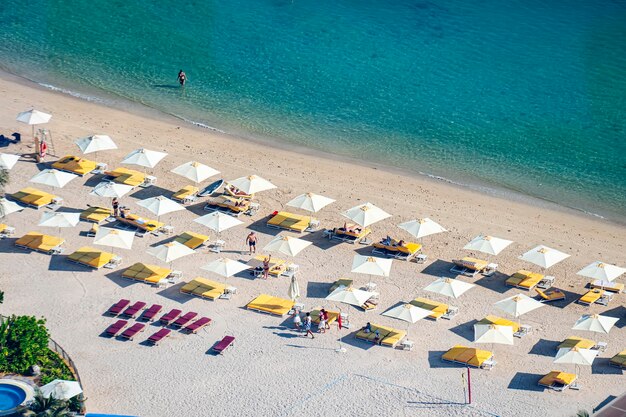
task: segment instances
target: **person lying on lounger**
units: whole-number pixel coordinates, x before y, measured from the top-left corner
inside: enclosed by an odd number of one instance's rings
[[[370,322],[366,322],[368,323],[361,329],[366,333],[370,333],[371,331],[371,324]]]
[[[362,229],[353,224],[347,224],[345,221],[343,226],[344,227],[339,230],[343,229],[343,231],[353,233],[359,233],[363,230]]]
[[[373,340],[375,344],[379,344],[381,340],[379,329],[374,332],[374,340]]]

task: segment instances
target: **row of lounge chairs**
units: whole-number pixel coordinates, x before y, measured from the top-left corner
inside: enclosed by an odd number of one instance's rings
[[[225,195],[221,195],[214,198],[210,198],[203,208],[208,211],[218,211],[237,217],[243,214],[253,215],[258,209],[258,203],[254,203],[247,199]]]
[[[100,164],[94,161],[89,160],[72,155],[67,155],[52,163],[52,168],[82,176],[90,173],[94,173],[103,168],[106,164]]]
[[[401,241],[389,238],[385,238],[373,244],[373,253],[397,259],[405,260],[409,260],[418,254],[422,247],[422,245],[418,243]]]
[[[266,225],[271,228],[283,229],[300,233],[313,231],[319,228],[320,224],[318,220],[309,216],[295,214],[283,211],[275,211],[270,217]]]
[[[138,262],[127,268],[122,272],[122,277],[154,285],[159,285],[166,280],[174,276],[174,272],[170,269],[154,265]]]
[[[289,275],[289,271],[293,268],[293,263],[277,258],[272,257],[269,262],[269,275],[274,277],[278,277],[282,275]],[[250,265],[251,269],[251,274],[258,277],[263,275],[263,263],[266,258],[266,255],[258,255],[248,261],[248,265]]]
[[[197,277],[179,289],[181,293],[187,294],[214,301],[220,298],[228,299],[230,297],[227,285],[201,277]]]
[[[471,277],[475,277],[478,273],[488,276],[492,275],[496,272],[497,264],[490,263],[484,260],[479,259],[471,257],[466,257],[457,260],[453,260],[454,266],[450,270],[451,272]]]
[[[15,245],[21,248],[38,251],[47,254],[58,254],[63,252],[62,246],[65,241],[65,239],[36,232],[29,232],[16,240]]]
[[[375,324],[371,324],[369,332],[364,329],[359,330],[355,335],[356,339],[364,340],[373,343],[394,348],[400,343],[407,333],[406,331],[400,330],[385,326]]]
[[[331,239],[337,240],[353,244],[358,243],[368,243],[367,238],[371,233],[371,229],[353,224],[345,224],[344,226],[331,229],[327,229],[324,231],[324,235]]]
[[[7,197],[32,208],[38,209],[45,207],[56,208],[56,204],[61,200],[59,197],[32,187],[27,187],[13,194],[7,194]]]
[[[117,169],[104,172],[105,176],[109,178],[112,181],[121,184],[128,185],[132,187],[148,187],[156,183],[156,177],[149,176],[139,171],[122,167],[115,168]]]

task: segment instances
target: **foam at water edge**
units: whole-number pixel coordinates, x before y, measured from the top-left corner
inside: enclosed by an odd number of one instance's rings
[[[112,102],[105,100],[101,98],[84,94],[70,90],[54,86],[54,85],[43,83],[36,83],[39,85],[47,89],[54,91],[63,93],[69,95],[73,97],[82,99],[87,101],[92,102],[103,104],[109,104],[107,105],[113,104]]]

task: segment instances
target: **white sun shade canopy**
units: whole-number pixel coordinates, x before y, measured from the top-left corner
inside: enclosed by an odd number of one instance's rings
[[[190,255],[196,253],[196,252],[185,245],[175,241],[167,243],[148,249],[147,253],[151,255],[164,262],[168,263],[185,256]]]
[[[388,259],[370,256],[357,255],[354,256],[351,272],[387,277],[389,276],[392,264],[392,260]]]
[[[490,324],[474,324],[474,343],[487,343],[498,344],[513,345],[513,329],[511,326],[507,326]]]
[[[83,154],[85,154],[102,151],[111,150],[117,149],[117,146],[111,138],[107,135],[94,135],[82,138],[81,138],[76,141],[75,142]]]
[[[589,315],[587,314],[580,317],[575,324],[572,329],[590,331],[600,333],[604,333],[608,334],[611,329],[620,319],[617,318],[595,314]]]
[[[12,201],[10,201],[3,197],[0,197],[0,218],[12,213],[20,211],[22,211],[24,208],[18,204]]]
[[[200,267],[204,270],[206,270],[224,277],[229,277],[250,268],[249,266],[241,262],[226,258],[220,258]]]
[[[49,114],[33,109],[19,113],[16,119],[19,122],[24,123],[30,125],[44,124],[49,122],[52,116]]]
[[[57,188],[62,188],[66,185],[72,180],[78,177],[77,175],[61,171],[54,169],[47,169],[40,172],[30,179],[30,182],[41,184]]]
[[[307,247],[313,243],[308,241],[288,236],[278,235],[268,244],[264,248],[265,251],[271,251],[278,252],[285,255],[292,256],[296,256],[300,252]]]
[[[156,215],[159,216],[175,211],[184,210],[184,207],[176,202],[164,196],[157,196],[146,199],[137,202],[138,205],[147,209]]]
[[[81,387],[79,383],[75,381],[70,381],[57,379],[39,388],[44,398],[50,398],[51,396],[59,400],[67,400],[80,394],[83,392]]]
[[[227,184],[231,185],[242,191],[247,194],[253,194],[271,189],[277,188],[276,186],[267,180],[259,176],[255,175],[249,175],[251,176],[243,177],[239,178],[232,181],[228,181]]]
[[[0,169],[9,170],[13,168],[18,161],[20,157],[19,155],[4,153],[0,153]]]
[[[399,319],[405,321],[409,323],[414,323],[432,314],[432,311],[425,309],[406,303],[395,307],[381,314],[383,315]]]
[[[443,277],[436,280],[424,288],[424,290],[455,298],[459,298],[462,294],[475,286],[474,284],[470,284],[459,280],[448,278]]]
[[[104,227],[100,227],[96,233],[93,242],[94,244],[130,250],[134,240],[135,233],[131,231],[126,231]]]
[[[194,222],[201,224],[205,226],[218,233],[238,225],[243,224],[243,222],[232,216],[217,211],[194,219]]]
[[[555,358],[554,363],[567,364],[584,365],[591,366],[598,353],[598,350],[584,349],[574,347],[572,348],[563,348],[559,349]]]
[[[115,183],[110,181],[103,181],[96,185],[90,193],[92,195],[103,197],[112,198],[120,198],[129,192],[134,188],[128,185]]]
[[[136,165],[148,168],[154,168],[162,159],[168,155],[167,153],[149,150],[144,148],[140,148],[131,152],[122,160],[122,164]]]
[[[317,212],[326,206],[336,201],[335,200],[324,196],[312,193],[306,193],[298,196],[293,199],[287,203],[287,206],[295,207],[301,209],[311,212]]]
[[[360,307],[374,295],[374,294],[370,292],[343,286],[341,286],[326,297],[326,300],[340,302]]]
[[[518,294],[495,303],[496,307],[517,318],[518,317],[531,311],[546,305],[534,299],[522,294]]]
[[[39,226],[63,228],[74,227],[79,223],[80,219],[80,213],[60,212],[46,212],[42,214],[42,215],[38,224]]]
[[[497,255],[508,246],[512,243],[512,241],[491,236],[487,235],[479,235],[470,241],[463,249],[477,251],[492,255]]]
[[[440,225],[429,218],[422,218],[413,220],[399,224],[398,227],[405,230],[412,235],[417,238],[421,238],[430,235],[448,231]]]
[[[220,172],[204,164],[200,163],[196,161],[189,161],[171,170],[174,173],[193,181],[197,184],[207,179],[212,176],[219,174]]]
[[[566,254],[555,249],[550,248],[542,245],[540,245],[527,252],[520,256],[519,259],[529,262],[544,268],[548,268],[565,259],[571,255]]]
[[[364,204],[356,206],[342,213],[343,216],[349,219],[353,222],[363,227],[366,227],[377,222],[392,216],[371,203],[368,202]]]
[[[603,281],[613,281],[625,272],[626,272],[626,268],[624,268],[613,265],[599,261],[595,261],[576,273],[579,275]]]

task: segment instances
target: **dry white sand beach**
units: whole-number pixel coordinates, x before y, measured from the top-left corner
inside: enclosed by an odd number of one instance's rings
[[[67,350],[79,368],[89,411],[155,417],[220,415],[317,416],[327,415],[462,416],[570,416],[581,408],[591,411],[608,398],[621,394],[626,386],[623,372],[608,366],[608,358],[626,348],[626,295],[618,294],[608,307],[576,305],[587,281],[574,273],[594,260],[602,260],[622,266],[626,265],[626,227],[563,210],[557,210],[481,194],[437,181],[249,142],[189,126],[165,116],[160,119],[131,114],[44,90],[6,75],[0,81],[0,134],[22,131],[22,143],[0,149],[1,153],[31,154],[29,128],[16,122],[15,114],[31,107],[52,113],[52,121],[46,127],[53,133],[56,155],[78,154],[74,139],[97,133],[109,134],[118,144],[118,151],[100,152],[96,158],[114,168],[129,151],[142,147],[170,153],[152,172],[159,178],[155,187],[134,190],[121,202],[146,217],[149,213],[135,204],[140,199],[159,194],[169,195],[188,182],[168,170],[194,158],[221,171],[226,180],[257,173],[279,187],[257,195],[262,208],[254,217],[241,216],[245,224],[222,233],[226,246],[223,256],[246,261],[250,258],[243,250],[245,237],[251,228],[259,233],[260,249],[279,231],[265,228],[266,216],[300,193],[312,191],[338,200],[317,214],[324,228],[343,224],[341,211],[368,200],[394,216],[372,226],[374,240],[388,234],[412,241],[396,224],[418,217],[431,217],[450,231],[422,239],[428,263],[394,261],[390,278],[375,278],[380,294],[380,308],[366,313],[343,304],[353,328],[341,330],[347,353],[336,354],[338,328],[309,340],[291,330],[291,320],[244,310],[244,306],[261,292],[287,298],[288,277],[266,280],[241,277],[217,278],[199,268],[219,255],[204,250],[173,263],[187,281],[197,276],[223,281],[239,289],[232,299],[213,302],[179,294],[180,284],[162,290],[121,278],[122,269],[138,261],[160,264],[145,251],[168,237],[137,237],[131,251],[115,250],[124,259],[120,269],[93,271],[68,262],[65,257],[30,253],[15,247],[13,238],[0,240],[0,287],[6,294],[1,314],[26,314],[46,317],[51,336]],[[472,369],[473,405],[463,405],[462,368],[441,362],[441,354],[457,343],[492,350],[492,345],[473,345],[472,323],[491,313],[509,318],[494,307],[493,303],[522,291],[504,286],[506,276],[520,269],[538,270],[516,257],[540,243],[573,255],[548,271],[557,278],[555,286],[567,292],[569,302],[546,306],[522,317],[522,323],[533,325],[533,332],[511,346],[493,345],[497,364],[492,371]],[[157,328],[153,326],[132,342],[102,337],[103,331],[115,320],[102,314],[121,297],[196,312],[212,318],[215,324],[193,336],[176,332],[156,348],[142,343]],[[370,247],[330,242],[317,232],[304,237],[315,242],[294,259],[300,266],[298,278],[305,308],[337,306],[324,300],[330,283],[341,277],[351,277],[359,287],[370,278],[349,273],[354,253],[369,253]],[[353,332],[368,321],[405,329],[406,323],[379,315],[389,307],[421,295],[458,306],[461,312],[451,320],[424,320],[410,326],[410,338],[416,342],[412,351],[403,351],[356,341]],[[450,260],[470,254],[461,247],[481,232],[515,241],[497,257],[485,257],[498,263],[500,271],[490,278],[458,278],[478,285],[455,301],[422,290],[448,268]],[[554,369],[573,372],[575,366],[553,364],[556,344],[571,334],[609,343],[591,367],[581,367],[581,390],[560,392],[538,389],[538,378]],[[88,195],[96,180],[89,174],[54,192],[64,198],[64,209],[83,209],[88,205],[107,204],[107,200]],[[609,335],[570,330],[580,315],[592,312],[621,317]],[[41,212],[29,208],[2,221],[16,228],[16,237],[33,230],[55,235],[56,229],[37,227]],[[204,213],[200,202],[179,213],[162,217],[179,232],[189,230],[203,233],[208,231],[191,220]],[[27,181],[41,168],[25,155],[11,172],[8,194],[32,184]],[[91,225],[83,222],[75,228],[62,230],[67,254],[93,241],[83,234]],[[221,357],[207,353],[211,346],[225,335],[235,335],[237,345]]]

